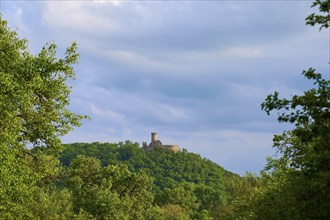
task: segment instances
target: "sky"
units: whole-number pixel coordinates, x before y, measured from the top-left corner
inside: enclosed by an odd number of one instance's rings
[[[327,30],[319,31],[317,27],[305,27],[305,18],[317,9],[310,8],[312,1],[221,1],[100,1],[94,0],[76,1],[18,1],[0,0],[0,12],[11,28],[19,33],[19,37],[28,39],[31,53],[37,54],[46,43],[56,43],[58,47],[58,56],[63,58],[65,49],[73,42],[78,42],[79,64],[75,66],[76,80],[68,82],[73,87],[70,108],[73,112],[90,116],[92,120],[84,120],[82,126],[62,138],[64,143],[81,142],[117,142],[129,140],[140,144],[144,141],[150,142],[150,132],[157,132],[162,144],[175,144],[210,160],[235,173],[243,174],[247,171],[257,173],[266,166],[266,157],[276,155],[276,150],[272,148],[272,139],[274,134],[282,133],[286,129],[290,129],[290,125],[280,124],[276,121],[276,111],[269,117],[259,107],[268,94],[278,91],[281,97],[289,97],[311,88],[312,84],[301,76],[302,70],[312,67],[327,77],[329,68],[329,34]]]

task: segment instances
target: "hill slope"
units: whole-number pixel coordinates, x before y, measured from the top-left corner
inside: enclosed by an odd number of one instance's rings
[[[216,217],[211,212],[217,212],[218,209],[228,203],[231,199],[231,183],[239,178],[239,176],[230,172],[213,162],[196,154],[188,152],[186,149],[176,153],[172,151],[158,148],[150,151],[145,151],[136,143],[127,141],[124,143],[101,143],[97,142],[91,143],[75,143],[65,145],[65,149],[61,155],[60,160],[64,166],[69,166],[70,162],[79,155],[93,157],[99,160],[104,168],[109,165],[117,165],[119,164],[127,166],[130,171],[134,173],[143,172],[153,179],[152,190],[155,199],[154,204],[163,207],[167,205],[177,205],[185,210],[188,215],[196,219],[204,219],[200,215],[211,216]]]
[[[169,150],[159,149],[155,149],[151,151],[145,151],[140,147],[138,143],[133,143],[129,141],[117,143],[101,143],[97,142],[91,143],[74,143],[65,145],[65,149],[61,155],[60,160],[64,166],[68,166],[71,160],[78,155],[82,155],[96,158],[100,160],[103,166],[111,165],[115,165],[119,163],[123,163],[127,165],[130,171],[135,172],[142,170],[146,172],[149,175],[155,178],[155,185],[162,189],[175,187],[177,183],[184,182],[189,182],[197,184],[206,184],[210,186],[219,187],[223,188],[227,179],[229,179],[237,175],[226,170],[217,164],[205,158],[202,158],[200,155],[189,152],[185,149],[177,153]]]

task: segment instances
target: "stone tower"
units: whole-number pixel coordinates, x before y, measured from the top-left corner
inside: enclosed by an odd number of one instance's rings
[[[152,143],[158,140],[157,135],[157,133],[156,132],[152,132],[151,135],[151,143]]]
[[[147,151],[155,149],[153,148],[155,147],[159,147],[165,149],[171,150],[175,152],[181,151],[180,150],[179,146],[175,145],[163,145],[161,141],[159,140],[158,139],[157,134],[156,132],[152,132],[151,135],[151,143],[149,145],[145,142],[142,143],[143,149]]]

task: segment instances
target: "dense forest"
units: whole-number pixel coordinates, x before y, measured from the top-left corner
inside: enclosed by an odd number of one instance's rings
[[[294,95],[288,99],[280,98],[278,91],[267,96],[261,107],[267,114],[278,112],[278,122],[292,124],[293,128],[273,137],[273,147],[280,153],[278,158],[269,158],[266,166],[258,176],[250,173],[240,176],[227,171],[220,166],[198,155],[184,149],[177,153],[159,148],[145,152],[138,144],[128,141],[120,143],[78,143],[63,145],[60,138],[71,131],[73,127],[81,125],[80,121],[88,116],[74,114],[69,109],[71,87],[65,83],[75,77],[73,66],[78,61],[77,46],[74,42],[67,48],[64,58],[57,58],[57,48],[55,44],[46,44],[36,56],[29,53],[27,40],[18,38],[18,34],[7,26],[7,22],[0,17],[0,213],[0,219],[162,219],[166,220],[179,219],[305,219],[330,219],[330,81],[325,79],[313,68],[303,71],[302,75],[308,80],[312,81],[314,86],[300,95]],[[330,16],[330,0],[315,0],[311,7],[318,7],[319,13],[313,13],[306,18],[306,24],[311,26],[318,25],[320,30],[329,28]]]
[[[66,169],[70,169],[72,165],[77,160],[92,160],[98,164],[99,169],[124,169],[131,175],[135,175],[140,176],[139,182],[144,178],[144,183],[153,199],[153,206],[158,207],[164,215],[174,214],[176,216],[183,216],[179,219],[208,219],[212,216],[218,216],[218,211],[226,206],[231,201],[232,188],[233,182],[241,180],[238,175],[228,172],[218,165],[194,153],[190,153],[184,149],[179,152],[158,148],[150,151],[146,151],[137,144],[127,141],[124,143],[92,143],[88,144],[82,143],[77,143],[65,145],[65,149],[60,156],[60,160]],[[119,195],[129,194],[134,195],[130,186],[124,186],[120,182],[121,188]],[[92,183],[97,185],[97,182]]]
[[[156,148],[151,151],[145,151],[140,147],[138,143],[131,143],[129,140],[124,143],[113,144],[107,143],[92,143],[88,144],[80,143],[65,145],[65,150],[61,153],[60,160],[64,166],[69,166],[71,161],[78,155],[82,155],[90,157],[94,157],[100,160],[102,166],[115,165],[119,163],[124,164],[132,172],[145,172],[154,179],[154,186],[155,190],[163,190],[166,188],[173,188],[182,182],[188,182],[198,184],[206,184],[214,188],[225,189],[225,183],[223,182],[225,178],[229,179],[238,176],[225,170],[218,165],[205,158],[201,158],[199,154],[190,153],[185,149],[177,153],[170,150],[165,150],[160,148]]]

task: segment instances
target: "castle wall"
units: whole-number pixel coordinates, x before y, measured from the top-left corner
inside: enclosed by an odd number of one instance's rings
[[[179,152],[180,150],[178,145],[161,145],[161,149],[162,148],[174,151],[175,152]]]

